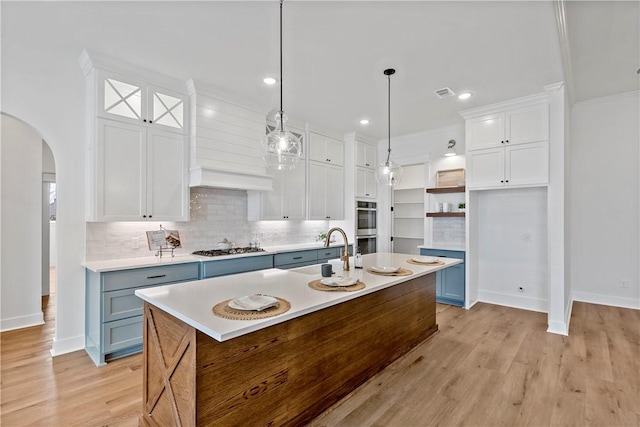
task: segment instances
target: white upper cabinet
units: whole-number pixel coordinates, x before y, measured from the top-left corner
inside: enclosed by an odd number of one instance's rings
[[[310,162],[309,167],[309,220],[340,220],[344,218],[344,171],[342,167],[314,162]]]
[[[258,217],[250,212],[249,219],[272,220],[304,220],[306,216],[305,177],[305,171],[304,160],[293,169],[280,171],[272,171],[271,175],[273,178],[273,191],[251,192],[249,204],[252,209],[251,197],[260,197],[259,207],[253,207],[261,210]]]
[[[467,187],[472,190],[521,186],[541,186],[548,184],[549,155],[549,105],[546,98],[538,97],[534,103],[530,99],[523,104],[516,102],[506,105],[502,105],[491,111],[491,106],[461,113],[465,119],[466,137]]]
[[[498,147],[502,146],[541,141],[549,139],[549,115],[548,104],[534,105],[468,119],[465,124],[467,150],[471,151],[481,149]]]
[[[377,196],[377,184],[375,176],[375,172],[377,165],[377,155],[376,146],[356,139],[355,143],[356,149],[355,158],[356,156],[355,181],[355,197],[363,199],[375,199]]]
[[[377,163],[376,159],[377,157],[376,151],[376,147],[361,141],[356,140],[356,166],[375,170]]]
[[[86,75],[87,107],[86,121],[87,129],[87,221],[144,221],[151,220],[174,221],[187,221],[189,217],[188,162],[187,128],[188,118],[186,87],[182,93],[175,89],[182,86],[171,78],[154,74],[148,79],[140,77],[149,74],[132,66],[120,63],[114,67],[109,61],[99,57],[91,58],[85,51],[79,61]],[[118,73],[110,71],[113,67],[126,70]],[[158,81],[167,83],[172,89],[165,89]],[[137,77],[128,77],[129,72]]]
[[[356,198],[364,198],[375,199],[377,196],[377,183],[375,175],[375,170],[357,166],[356,169],[356,181],[355,194]]]
[[[186,96],[177,92],[118,74],[100,70],[97,73],[97,90],[96,95],[97,101],[96,110],[97,116],[132,123],[143,123],[160,127],[172,132],[186,133],[187,129],[186,116]]]
[[[309,156],[310,160],[342,166],[344,165],[344,142],[339,140],[335,139],[313,132],[309,132],[310,139],[309,144]]]

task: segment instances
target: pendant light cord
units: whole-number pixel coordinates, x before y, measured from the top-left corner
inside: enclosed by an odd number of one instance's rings
[[[389,165],[391,149],[390,146],[390,98],[391,94],[390,83],[390,78],[391,74],[387,74],[388,80],[388,150],[386,164]]]
[[[390,162],[390,155],[391,151],[390,142],[391,137],[390,124],[391,119],[390,110],[390,103],[391,105],[390,99],[391,95],[390,80],[391,75],[395,74],[395,69],[387,69],[383,72],[388,78],[388,150],[386,162],[385,164],[388,166]]]
[[[280,0],[280,113],[280,131],[284,133],[284,122],[283,118],[284,114],[283,107],[283,46],[282,40],[283,38],[283,27],[282,23],[283,19],[282,18],[283,0]]]

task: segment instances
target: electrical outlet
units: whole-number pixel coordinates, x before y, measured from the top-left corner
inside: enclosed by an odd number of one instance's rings
[[[134,249],[138,249],[139,247],[139,237],[132,237],[131,242],[131,248]]]
[[[628,288],[629,284],[629,281],[627,280],[621,280],[620,283],[620,287],[623,288]]]

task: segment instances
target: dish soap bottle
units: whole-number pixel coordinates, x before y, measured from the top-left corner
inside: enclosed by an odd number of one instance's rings
[[[362,269],[363,267],[362,255],[360,251],[358,250],[355,256],[355,268],[358,269]]]

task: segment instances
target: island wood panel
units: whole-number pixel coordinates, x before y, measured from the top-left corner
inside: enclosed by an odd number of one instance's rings
[[[396,359],[437,331],[435,320],[435,274],[429,274],[386,289],[227,341],[219,342],[195,330],[195,365],[185,369],[177,368],[168,383],[189,384],[189,379],[180,380],[176,376],[184,374],[196,379],[194,408],[187,410],[172,410],[170,399],[163,400],[164,406],[156,405],[157,409],[149,415],[149,406],[145,406],[145,416],[160,425],[297,425],[312,419]],[[183,339],[177,334],[172,343],[165,342],[163,334],[159,341],[161,346],[168,345],[167,354],[175,355]],[[158,357],[147,358],[158,351],[145,347],[145,363],[158,363]],[[164,371],[169,362],[159,368],[145,368],[145,372],[153,372],[156,376]],[[181,416],[179,420],[170,417],[195,412],[195,419],[189,420]],[[182,322],[163,313],[162,319],[186,326]],[[155,316],[158,327],[158,310],[152,307],[151,311],[144,311]],[[148,379],[144,382],[159,382],[158,378]],[[181,362],[192,363],[189,355]],[[145,395],[145,405],[149,405],[149,400]]]

